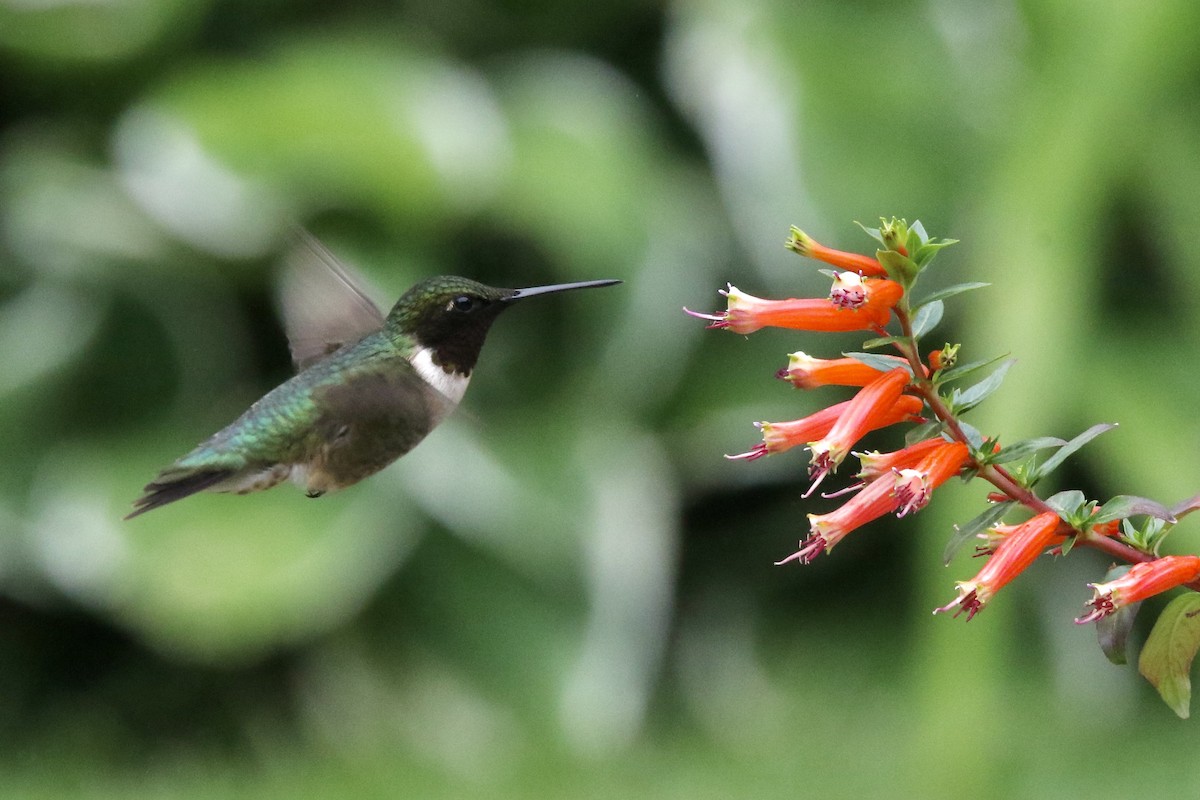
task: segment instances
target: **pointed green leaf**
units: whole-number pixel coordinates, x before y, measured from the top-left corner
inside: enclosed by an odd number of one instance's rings
[[[843,356],[853,358],[881,372],[887,372],[899,367],[903,367],[912,375],[911,365],[905,360],[898,360],[893,356],[860,352],[843,352]]]
[[[1032,476],[1034,480],[1039,479],[1049,474],[1071,455],[1097,436],[1116,427],[1116,424],[1101,423],[1091,427],[1071,440],[1045,462],[1037,467]]]
[[[1017,442],[1003,449],[998,453],[987,459],[989,463],[998,464],[1006,463],[1024,458],[1037,451],[1051,447],[1059,447],[1066,444],[1065,440],[1055,437],[1038,437]]]
[[[924,268],[930,263],[940,250],[946,247],[957,243],[957,240],[949,239],[944,240],[930,240],[921,245],[912,255],[913,259],[920,267]]]
[[[917,244],[923,244],[929,241],[929,237],[923,226],[923,223],[918,219],[913,222],[909,227],[910,234],[916,234],[917,240]],[[910,246],[910,252],[912,249]]]
[[[865,341],[862,346],[866,349],[874,349],[885,346],[898,343],[907,343],[907,338],[898,336],[886,336],[872,339]]]
[[[938,373],[938,385],[944,384],[967,377],[1005,358],[1005,355],[1000,355],[984,360],[980,360],[952,367]]]
[[[914,338],[919,338],[931,330],[941,321],[944,311],[944,304],[939,299],[920,307],[915,313],[912,325]]]
[[[957,413],[961,413],[976,406],[1000,386],[1007,372],[1015,362],[1015,359],[1007,359],[1001,363],[987,378],[965,390],[956,389],[952,395],[951,402],[953,407]]]
[[[868,235],[883,245],[883,238],[878,228],[871,228],[856,220],[854,224],[858,225]]]
[[[952,285],[936,291],[925,297],[912,307],[916,309],[935,301],[943,301],[959,294],[976,289],[990,286],[990,283],[982,282],[967,282]]]
[[[937,420],[933,420],[922,424],[908,430],[905,436],[905,444],[910,445],[931,438],[942,433],[943,429],[943,423]]]
[[[1087,501],[1085,496],[1080,490],[1067,490],[1056,493],[1044,501],[1065,519],[1069,518],[1077,514]]]
[[[1177,521],[1169,509],[1156,501],[1143,497],[1128,495],[1119,495],[1112,498],[1097,510],[1096,514],[1091,518],[1096,524],[1138,515],[1146,515],[1172,523]]]
[[[978,429],[966,422],[959,420],[959,425],[967,439],[968,443],[972,449],[977,452],[981,451],[983,447],[985,439],[983,435]]]
[[[887,270],[889,275],[907,285],[919,273],[919,268],[912,260],[896,251],[880,249],[874,255]]]
[[[947,544],[943,554],[943,564],[948,566],[962,546],[982,532],[998,523],[1008,511],[1016,505],[1014,501],[1006,501],[989,507],[983,512],[962,526],[955,525],[955,532]]]
[[[1127,664],[1127,647],[1128,637],[1141,603],[1134,603],[1117,609],[1114,613],[1102,617],[1095,623],[1098,641],[1102,651],[1109,661],[1117,665]],[[1121,565],[1109,569],[1102,582],[1106,583],[1118,578],[1131,568],[1127,565]]]
[[[1168,604],[1156,622],[1141,652],[1138,665],[1139,671],[1156,689],[1166,704],[1181,718],[1188,718],[1190,711],[1191,684],[1190,677],[1191,666],[1200,644],[1200,594],[1190,592],[1176,598]]]

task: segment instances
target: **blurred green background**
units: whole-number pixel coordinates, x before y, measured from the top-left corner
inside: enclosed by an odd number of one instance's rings
[[[1200,213],[1200,6],[1193,2],[911,2],[407,0],[330,4],[305,0],[0,0],[0,786],[1,797],[981,797],[1196,796],[1195,724],[1178,721],[1130,667],[1109,666],[1089,629],[1070,624],[1108,564],[1092,551],[1037,565],[970,624],[928,614],[979,567],[963,553],[948,569],[939,560],[952,526],[979,511],[984,489],[951,483],[921,516],[873,525],[809,567],[774,567],[831,501],[801,501],[805,460],[799,452],[748,464],[723,460],[758,440],[751,421],[795,419],[845,395],[797,392],[771,377],[794,349],[830,357],[857,341],[767,330],[748,339],[705,330],[679,308],[718,309],[725,280],[757,296],[804,296],[826,291],[825,278],[781,247],[791,223],[831,246],[870,251],[852,220],[918,216],[932,234],[964,241],[941,255],[928,284],[987,279],[994,286],[951,305],[941,336],[963,341],[966,360],[1010,352],[1020,359],[1002,390],[971,419],[988,434],[1071,436],[1098,420],[1122,423],[1070,462],[1057,486],[1178,501],[1200,485],[1194,373],[1200,281],[1193,236]],[[497,323],[462,410],[412,454],[364,484],[314,503],[290,487],[248,498],[202,495],[125,524],[119,520],[154,471],[233,418],[291,370],[275,298],[290,223],[300,222],[372,279],[385,306],[418,277],[448,271],[507,286],[617,276],[623,287],[532,303]],[[1184,524],[1169,548],[1197,552],[1200,538]]]

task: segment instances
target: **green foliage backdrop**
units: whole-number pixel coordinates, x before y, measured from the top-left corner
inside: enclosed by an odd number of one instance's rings
[[[866,529],[813,566],[776,568],[825,501],[802,501],[803,457],[792,453],[745,465],[720,458],[756,441],[751,420],[797,418],[828,402],[771,379],[787,352],[819,344],[770,330],[747,338],[705,331],[679,309],[717,307],[725,280],[762,297],[815,295],[825,279],[781,247],[791,223],[842,249],[870,249],[851,221],[919,216],[931,233],[964,241],[939,259],[935,280],[990,280],[942,323],[969,360],[1010,352],[1020,359],[1000,393],[971,422],[1002,437],[1071,436],[1098,420],[1122,423],[1072,462],[1069,480],[1095,497],[1128,492],[1172,502],[1198,491],[1200,426],[1194,418],[1200,289],[1192,234],[1200,214],[1200,55],[1193,44],[1200,8],[1191,2],[856,3],[716,0],[670,3],[369,2],[110,0],[85,4],[0,0],[0,796],[18,797],[548,797],[1181,796],[1200,790],[1192,726],[1169,714],[1130,670],[1109,666],[1088,630],[1069,624],[1106,566],[1090,551],[1033,570],[969,625],[928,615],[975,566],[939,563],[952,524],[974,514],[980,490],[953,488],[917,518]],[[296,221],[369,276],[385,306],[418,277],[447,271],[506,286],[617,276],[623,287],[532,304],[496,325],[462,411],[412,454],[366,483],[316,502],[287,487],[249,498],[204,495],[125,524],[119,520],[148,477],[289,374],[275,298],[279,265]],[[1200,538],[1185,525],[1171,546],[1196,553]]]

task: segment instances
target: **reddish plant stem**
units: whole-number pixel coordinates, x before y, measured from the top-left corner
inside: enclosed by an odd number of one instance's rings
[[[907,303],[894,309],[905,341],[896,343],[896,348],[912,367],[914,375],[914,388],[954,439],[969,445],[969,441],[959,422],[938,393],[931,379],[926,377],[917,342],[913,334]],[[1054,510],[1031,490],[1023,486],[1005,469],[997,465],[984,465],[973,459],[968,465],[977,470],[979,476],[990,483],[1006,496],[1037,513]],[[1097,549],[1117,559],[1130,563],[1151,561],[1157,557],[1111,537],[1094,535],[1090,531],[1082,532],[1076,531],[1076,544]],[[1186,585],[1200,592],[1200,579]]]

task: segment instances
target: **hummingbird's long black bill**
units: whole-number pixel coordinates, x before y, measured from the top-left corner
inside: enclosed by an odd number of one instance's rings
[[[598,280],[558,284],[517,289],[510,295],[503,299],[506,303],[537,295],[589,288],[596,288],[623,283],[617,279]]]

